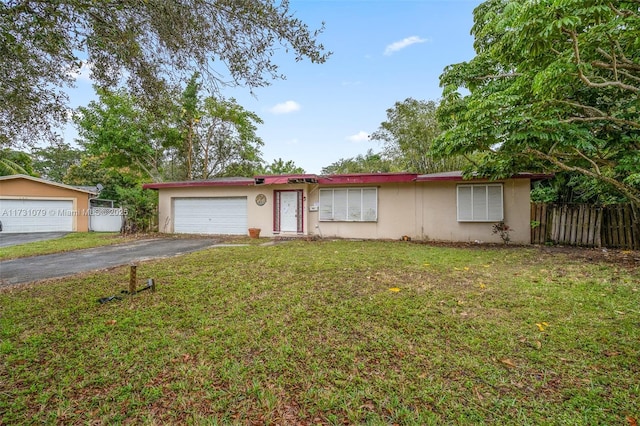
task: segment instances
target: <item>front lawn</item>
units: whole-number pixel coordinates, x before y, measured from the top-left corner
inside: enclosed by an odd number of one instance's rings
[[[261,244],[265,242],[264,240],[255,239],[244,236],[218,236],[204,235],[170,234],[159,233],[153,234],[135,234],[125,235],[118,233],[106,233],[83,232],[79,233],[70,233],[60,238],[32,242],[19,245],[4,247],[0,248],[0,261],[32,256],[51,254],[69,251],[93,248],[102,246],[120,244],[130,242],[139,239],[151,239],[156,238],[171,239],[214,238],[222,243],[233,244]]]
[[[96,301],[128,287],[128,268],[0,291],[0,423],[253,424],[633,424],[640,416],[640,271],[634,266],[603,262],[580,250],[580,256],[540,248],[490,247],[440,247],[398,242],[295,242],[266,247],[256,245],[218,248],[179,257],[141,264],[138,268],[139,283],[154,277],[159,290],[100,305]]]
[[[83,249],[115,244],[131,241],[134,237],[124,237],[118,233],[107,233],[82,232],[78,233],[70,233],[60,238],[48,240],[38,241],[12,246],[0,248],[0,261],[24,257],[62,252],[74,250]]]

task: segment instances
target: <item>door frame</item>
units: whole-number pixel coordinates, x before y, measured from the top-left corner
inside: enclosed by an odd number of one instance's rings
[[[274,200],[273,223],[273,233],[281,233],[281,219],[280,215],[281,201],[281,194],[285,192],[294,192],[297,196],[297,208],[296,212],[297,216],[297,233],[304,233],[304,191],[300,188],[295,190],[274,190]]]

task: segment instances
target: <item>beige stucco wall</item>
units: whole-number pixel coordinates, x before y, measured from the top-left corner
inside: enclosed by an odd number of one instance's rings
[[[422,202],[416,204],[422,208],[416,231],[416,237],[426,240],[471,242],[477,241],[488,242],[502,242],[499,236],[492,233],[492,225],[496,222],[457,222],[457,211],[456,188],[461,182],[446,182],[423,182],[418,192]],[[503,182],[503,194],[504,222],[514,230],[510,233],[511,241],[518,244],[530,244],[530,179],[512,179]]]
[[[73,230],[79,232],[88,232],[89,226],[89,217],[88,213],[89,205],[89,194],[81,191],[78,191],[44,183],[21,178],[0,180],[0,198],[23,199],[33,199],[68,200],[73,201]]]
[[[303,190],[303,235],[315,235],[328,238],[399,239],[405,235],[417,240],[424,240],[501,242],[500,237],[491,233],[494,222],[480,223],[457,222],[456,182],[399,183],[376,185],[352,185],[359,188],[374,186],[378,188],[378,222],[319,222],[317,211],[310,211],[310,207],[319,202],[319,186],[314,184],[286,185],[195,187],[167,188],[159,190],[159,232],[173,233],[172,210],[172,199],[184,197],[248,197],[248,227],[260,228],[262,237],[273,237],[274,190]],[[529,179],[505,180],[503,188],[505,222],[514,229],[511,234],[512,243],[530,244],[530,226]],[[257,194],[264,194],[268,200],[265,205],[259,206],[254,202]]]
[[[374,185],[353,185],[358,188],[373,187],[378,187],[378,222],[335,222],[319,221],[319,212],[308,212],[309,220],[309,234],[328,237],[376,239],[399,239],[405,235],[415,238],[416,206],[416,183],[398,183],[394,184]],[[311,191],[309,198],[311,205],[319,202],[319,190]],[[331,186],[324,186],[321,188],[331,188]]]

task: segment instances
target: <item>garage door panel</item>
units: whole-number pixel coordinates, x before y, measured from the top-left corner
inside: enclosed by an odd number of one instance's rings
[[[73,231],[73,201],[69,200],[48,200],[26,199],[0,199],[0,219],[3,233],[59,232],[69,232]]]
[[[212,198],[174,198],[174,233],[236,235],[245,235],[247,231],[247,197],[216,197]]]

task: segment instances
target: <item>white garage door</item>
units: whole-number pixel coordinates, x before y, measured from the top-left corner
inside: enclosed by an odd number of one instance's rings
[[[2,233],[13,233],[50,232],[58,232],[62,231],[69,232],[73,231],[73,201],[69,200],[48,200],[26,199],[0,199],[0,220],[2,223]]]
[[[174,198],[174,233],[203,234],[240,235],[247,235],[247,197],[222,197],[218,198]]]

